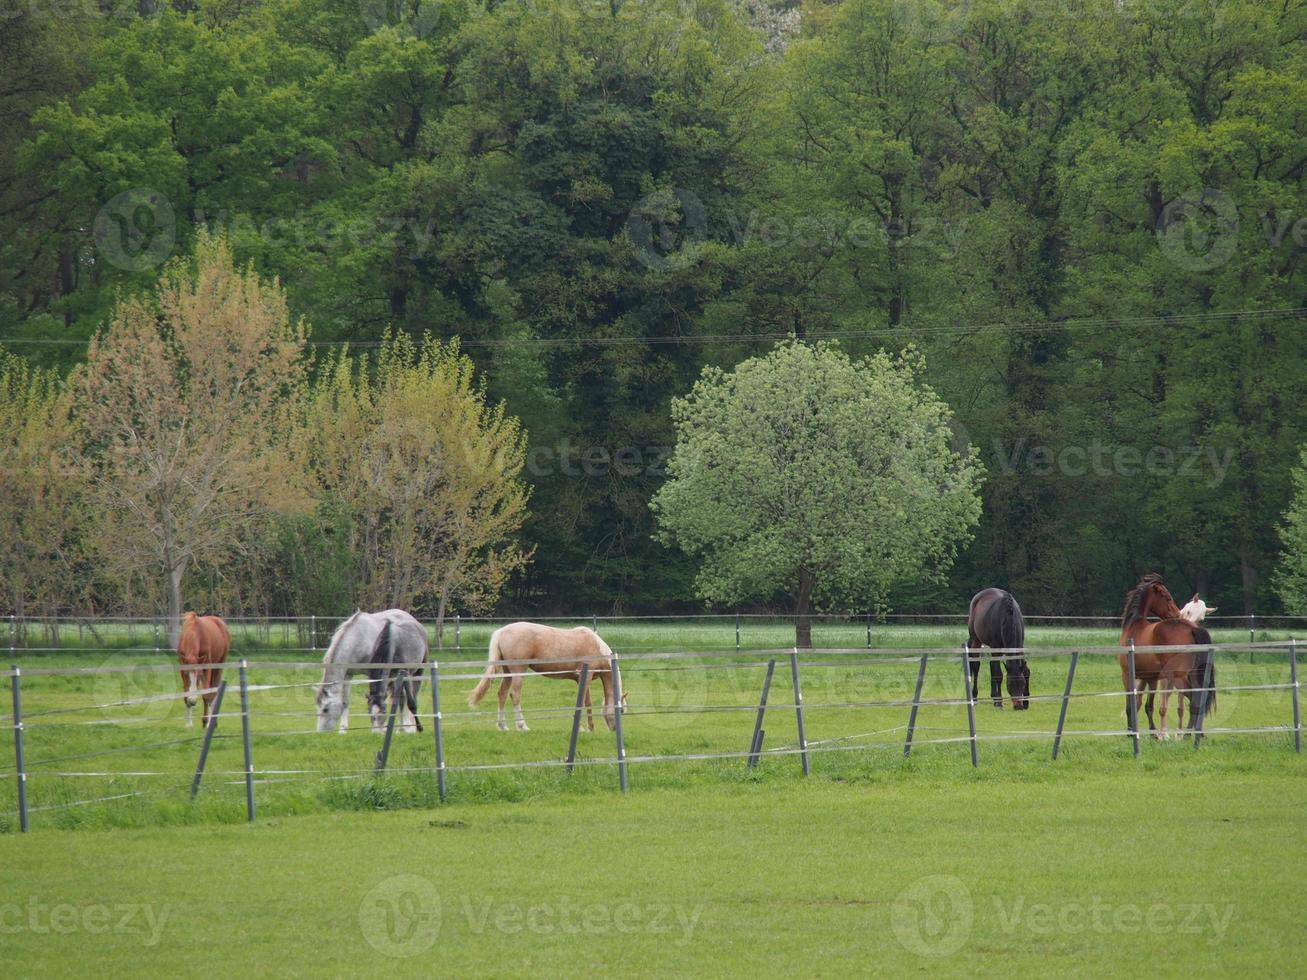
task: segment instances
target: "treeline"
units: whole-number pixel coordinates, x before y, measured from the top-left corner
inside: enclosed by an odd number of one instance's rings
[[[311,324],[308,345],[454,336],[525,431],[522,479],[530,485],[529,516],[516,541],[533,559],[510,574],[503,606],[631,611],[692,603],[695,564],[654,540],[649,507],[672,439],[669,399],[687,391],[705,363],[729,366],[787,336],[839,339],[854,355],[914,343],[926,353],[929,382],[958,415],[958,442],[975,444],[986,467],[983,520],[948,584],[901,588],[894,607],[955,609],[977,586],[1004,584],[1032,611],[1114,611],[1142,570],[1162,571],[1177,594],[1196,588],[1230,611],[1276,608],[1271,578],[1307,413],[1302,256],[1307,248],[1307,4],[1301,0],[851,0],[803,5],[670,0],[496,2],[404,0],[215,0],[169,6],[6,1],[0,53],[0,342],[38,370],[68,374],[121,298],[148,294],[167,260],[191,254],[202,228],[228,236],[237,259],[282,282],[290,312]],[[354,519],[316,509],[278,531],[299,549],[331,548],[333,522]],[[331,347],[312,347],[314,383],[331,373]],[[276,578],[302,566],[283,556],[263,573]]]

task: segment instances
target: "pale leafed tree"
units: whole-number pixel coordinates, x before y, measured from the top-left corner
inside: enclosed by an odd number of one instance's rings
[[[156,296],[121,300],[108,327],[92,340],[86,364],[75,374],[79,455],[96,511],[96,537],[101,560],[125,576],[151,575],[167,597],[171,641],[175,644],[186,575],[196,562],[220,562],[247,537],[248,528],[274,510],[297,511],[311,500],[287,439],[292,411],[305,383],[304,326],[290,319],[284,292],[276,281],[262,281],[252,268],[237,269],[226,241],[201,236],[192,261],[173,264],[161,279]]]
[[[82,488],[70,470],[68,456],[71,432],[70,397],[56,374],[33,369],[19,359],[0,350],[0,542],[0,606],[20,617],[27,615],[51,616],[79,605],[88,579],[81,549],[83,506]]]
[[[507,415],[503,405],[489,405],[469,359],[454,344],[443,345],[427,337],[419,348],[404,334],[385,341],[375,360],[339,355],[316,386],[304,429],[318,485],[350,513],[357,604],[373,608],[396,606],[435,615],[438,637],[451,602],[470,611],[483,611],[497,599],[510,575],[527,563],[531,554],[516,539],[527,512],[528,489],[518,478],[525,461],[525,436],[516,418]]]

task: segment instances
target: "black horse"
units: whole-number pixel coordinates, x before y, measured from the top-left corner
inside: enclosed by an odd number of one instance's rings
[[[391,670],[369,669],[368,699],[369,713],[374,719],[380,718],[386,710],[387,690],[392,701],[402,696],[401,706],[407,706],[418,732],[423,732],[423,727],[417,713],[416,690],[420,683],[405,672],[402,690],[396,690],[399,685],[398,679],[385,679]],[[380,632],[370,659],[373,664],[389,665],[393,662],[394,652],[391,641],[391,624],[388,620]]]
[[[971,601],[968,620],[968,639],[970,684],[970,695],[973,700],[978,699],[979,649],[983,644],[993,649],[1021,649],[1023,653],[990,655],[991,695],[996,708],[1002,708],[1002,664],[1006,663],[1008,690],[1015,711],[1029,709],[1029,668],[1024,655],[1024,623],[1020,607],[1010,593],[998,588],[988,588],[976,594]]]

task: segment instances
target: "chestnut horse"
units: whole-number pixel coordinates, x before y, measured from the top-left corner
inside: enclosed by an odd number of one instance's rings
[[[973,702],[978,696],[978,678],[980,663],[979,648],[983,645],[996,649],[1024,649],[1024,623],[1020,607],[1010,593],[998,588],[987,588],[976,594],[971,601],[968,618],[968,648],[971,685],[970,695]],[[1006,663],[1008,687],[1014,710],[1029,709],[1029,668],[1023,653],[990,655],[991,697],[996,708],[1002,708],[1002,665]]]
[[[1121,646],[1135,643],[1135,691],[1130,691],[1127,653],[1119,656],[1123,683],[1128,698],[1133,697],[1136,719],[1142,689],[1160,687],[1162,697],[1160,734],[1153,721],[1151,693],[1146,706],[1150,731],[1162,740],[1167,738],[1167,709],[1172,690],[1180,693],[1177,737],[1184,729],[1184,702],[1187,696],[1191,706],[1191,728],[1216,706],[1214,651],[1154,651],[1146,648],[1156,647],[1211,644],[1211,637],[1207,630],[1180,617],[1180,610],[1158,574],[1151,573],[1144,576],[1135,588],[1128,592],[1122,619]]]
[[[225,662],[230,646],[230,635],[225,622],[218,616],[198,616],[193,610],[183,614],[177,652],[182,676],[187,727],[193,727],[193,709],[197,702],[197,695],[203,696],[203,724],[207,727],[222,671],[216,666],[204,670],[203,665],[217,665]]]
[[[546,676],[572,680],[579,684],[583,665],[589,664],[589,680],[600,679],[604,690],[604,718],[610,730],[615,728],[613,679],[611,667],[612,651],[596,632],[586,627],[563,629],[527,622],[518,622],[500,628],[490,636],[488,665],[483,676],[467,699],[470,707],[477,707],[498,672],[504,676],[498,692],[499,707],[497,725],[500,731],[508,731],[505,716],[505,698],[511,693],[518,731],[529,731],[521,708],[521,689],[527,667]],[[594,730],[588,682],[583,695],[589,730]]]

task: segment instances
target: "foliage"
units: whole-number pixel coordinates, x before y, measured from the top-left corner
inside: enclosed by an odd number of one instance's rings
[[[517,420],[507,415],[504,404],[490,405],[471,362],[454,343],[446,346],[427,337],[419,348],[405,334],[386,339],[373,361],[343,352],[325,369],[303,419],[308,458],[325,500],[344,508],[350,518],[355,602],[371,608],[397,607],[434,613],[439,626],[451,601],[476,612],[493,606],[509,576],[524,566],[531,554],[515,539],[525,517],[528,491],[518,478],[524,464],[525,437]]]
[[[729,374],[710,366],[686,398],[672,402],[677,438],[667,481],[652,501],[666,540],[704,560],[695,587],[710,602],[731,603],[786,595],[794,599],[800,646],[811,645],[807,616],[813,605],[843,607],[878,605],[896,583],[945,574],[980,517],[980,472],[974,454],[952,451],[949,408],[920,382],[925,360],[910,350],[894,360],[884,353],[854,361],[832,346],[788,342],[766,356],[744,361]]]
[[[302,510],[308,498],[287,442],[290,403],[302,385],[304,326],[291,321],[279,284],[263,282],[253,269],[237,269],[226,241],[200,236],[194,263],[173,264],[160,281],[157,301],[123,299],[107,329],[92,339],[86,363],[74,378],[78,432],[75,452],[95,508],[96,558],[126,578],[145,578],[166,595],[173,629],[183,607],[183,582],[193,562],[215,562],[237,549],[245,531],[274,511]]]
[[[1276,577],[1276,586],[1286,609],[1294,613],[1307,608],[1307,445],[1301,452],[1300,463],[1292,472],[1294,494],[1292,503],[1285,515],[1279,531],[1283,549]]]

